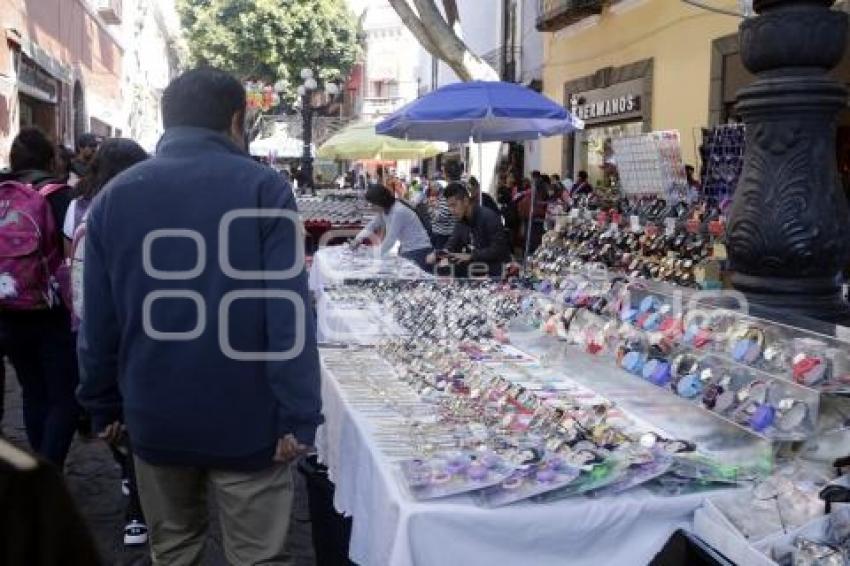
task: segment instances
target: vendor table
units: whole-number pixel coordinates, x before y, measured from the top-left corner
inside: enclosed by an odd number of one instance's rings
[[[341,284],[347,281],[379,279],[396,279],[415,280],[433,277],[420,269],[416,264],[398,256],[381,256],[376,249],[364,248],[355,253],[350,252],[346,246],[333,246],[319,249],[314,255],[308,281],[309,289],[318,295],[323,292],[326,287]]]
[[[320,343],[339,343],[368,345],[377,343],[389,337],[405,335],[405,331],[395,321],[391,314],[374,304],[360,305],[343,304],[330,299],[326,294],[319,294],[316,299],[317,321],[317,338]]]
[[[517,564],[552,565],[639,565],[649,562],[676,528],[689,527],[695,510],[700,507],[705,494],[698,493],[678,496],[661,496],[641,487],[615,497],[599,498],[580,497],[548,503],[523,502],[495,509],[481,508],[467,495],[425,502],[415,501],[402,484],[392,457],[382,452],[375,435],[382,419],[392,418],[389,409],[385,415],[373,407],[365,412],[355,408],[334,372],[332,361],[346,355],[344,351],[322,349],[323,372],[322,391],[326,423],[319,429],[317,440],[318,456],[328,467],[331,480],[336,484],[335,505],[338,511],[354,517],[349,558],[363,566],[390,565],[394,566],[459,564],[488,566]]]

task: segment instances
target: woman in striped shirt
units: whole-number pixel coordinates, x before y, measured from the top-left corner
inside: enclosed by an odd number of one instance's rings
[[[432,193],[428,203],[431,205],[431,216],[432,220],[431,227],[434,249],[439,250],[443,249],[454,231],[456,220],[449,207],[446,199],[442,194],[444,187],[439,181],[432,181],[430,190]]]

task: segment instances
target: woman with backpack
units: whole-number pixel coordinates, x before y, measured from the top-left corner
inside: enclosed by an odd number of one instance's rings
[[[73,324],[75,335],[82,311],[82,275],[84,263],[85,223],[87,212],[94,199],[115,176],[134,165],[148,158],[147,153],[134,141],[127,139],[107,139],[102,143],[89,166],[88,174],[79,183],[80,196],[70,203],[63,225],[66,254],[70,263],[70,285],[74,290],[66,301],[71,303]],[[148,531],[142,511],[136,484],[134,465],[129,438],[123,430],[111,431],[107,439],[114,457],[122,470],[122,491],[129,499],[126,511],[126,525],[124,531],[124,544],[129,546],[147,544]]]
[[[55,180],[53,173],[55,162],[55,147],[39,129],[25,127],[14,139],[10,153],[11,170],[0,177],[0,247],[0,350],[8,355],[22,388],[24,421],[30,448],[62,470],[76,428],[79,411],[74,392],[79,382],[75,344],[70,329],[68,311],[61,303],[56,275],[62,261],[62,243],[59,228],[71,198],[71,188]]]
[[[361,245],[364,241],[375,236],[382,228],[385,232],[380,248],[382,256],[388,253],[399,243],[399,255],[415,263],[425,271],[429,268],[426,258],[433,250],[427,230],[417,214],[410,206],[401,199],[397,199],[384,185],[371,185],[366,192],[365,198],[373,207],[377,213],[374,219],[358,234],[353,243],[354,248]]]

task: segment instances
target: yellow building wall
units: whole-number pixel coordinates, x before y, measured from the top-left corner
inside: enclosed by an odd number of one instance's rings
[[[708,124],[711,56],[713,40],[736,32],[741,19],[711,12],[688,5],[678,0],[625,0],[617,10],[607,9],[594,25],[581,29],[583,24],[544,36],[544,91],[548,97],[565,105],[563,86],[565,82],[591,75],[600,69],[624,65],[650,58],[654,58],[651,125],[653,130],[677,129],[681,132],[683,156],[686,163],[696,163],[695,129]],[[542,170],[558,173],[561,169],[563,137],[543,139],[542,150]],[[725,0],[711,4],[734,9],[735,1]]]

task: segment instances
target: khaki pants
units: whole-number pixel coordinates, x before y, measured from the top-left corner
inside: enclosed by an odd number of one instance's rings
[[[222,531],[225,556],[229,563],[235,566],[274,565],[291,565],[291,559],[284,551],[289,525],[293,496],[293,481],[291,465],[278,465],[256,472],[237,472],[204,470],[199,468],[152,466],[136,456],[136,472],[141,502],[149,529],[153,566],[200,566],[208,528],[207,490],[214,491]]]

